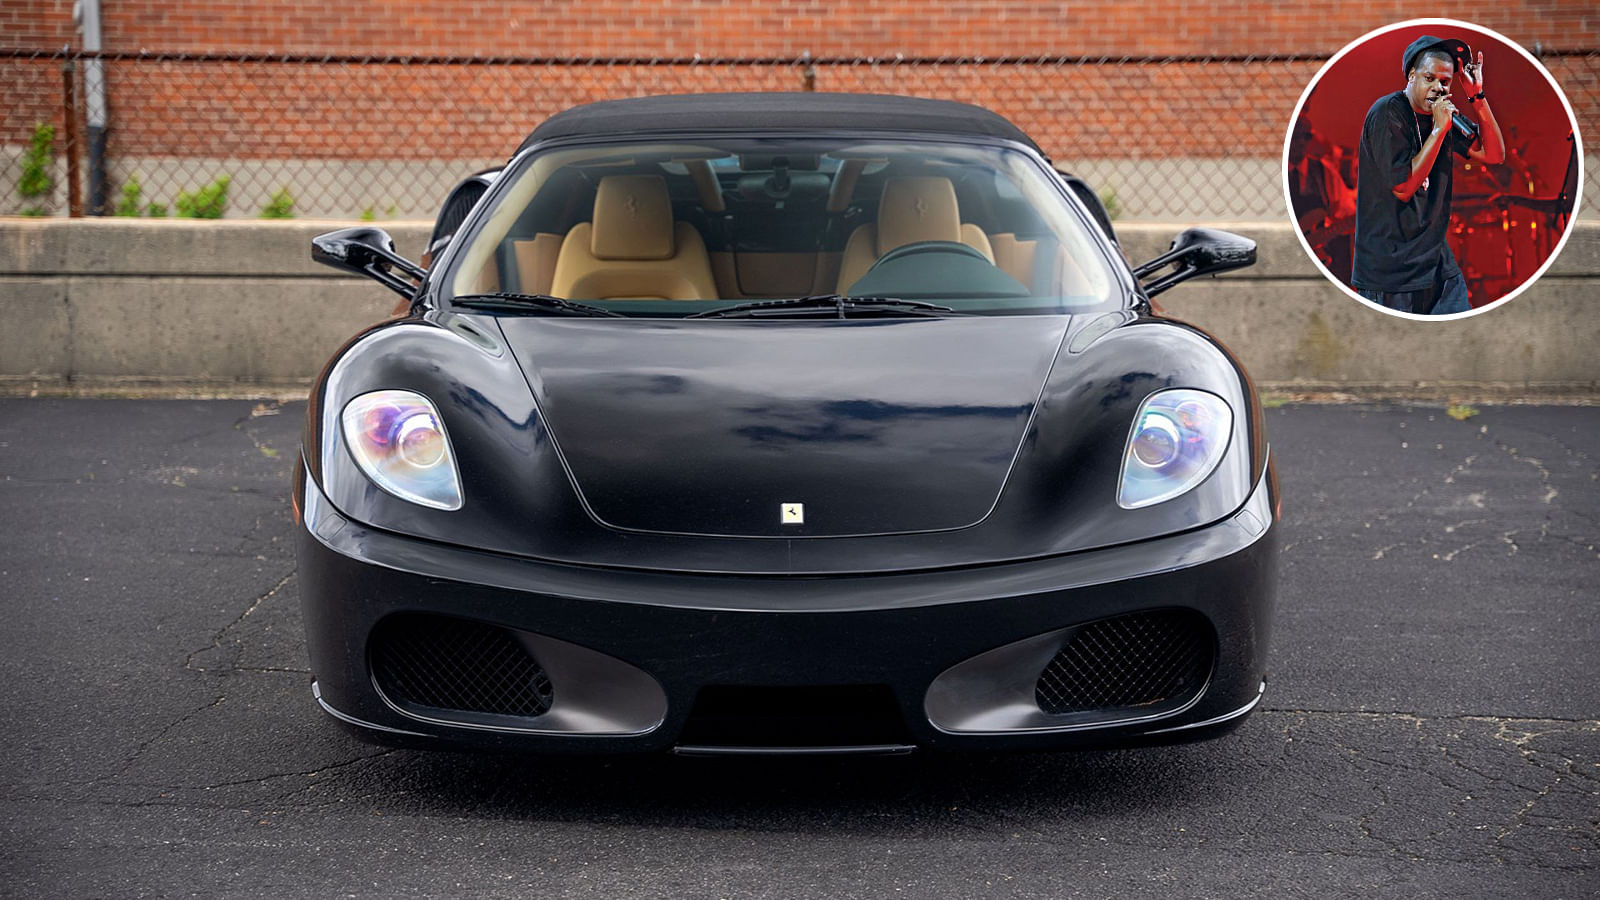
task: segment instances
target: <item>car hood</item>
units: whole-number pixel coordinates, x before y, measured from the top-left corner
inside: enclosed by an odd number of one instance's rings
[[[1026,316],[788,321],[595,320],[505,316],[499,324],[535,396],[543,421],[586,508],[601,523],[620,530],[684,535],[782,538],[878,535],[958,529],[981,522],[995,506],[1015,460],[1070,319],[1063,316]]]

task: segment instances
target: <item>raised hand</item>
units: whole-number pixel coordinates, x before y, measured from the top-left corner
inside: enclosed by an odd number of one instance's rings
[[[1460,83],[1468,97],[1473,97],[1483,91],[1483,71],[1484,55],[1481,50],[1477,52],[1475,60],[1464,65],[1460,77]]]

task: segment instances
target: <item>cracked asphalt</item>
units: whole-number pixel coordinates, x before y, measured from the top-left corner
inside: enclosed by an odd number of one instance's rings
[[[868,759],[535,758],[385,750],[354,741],[320,714],[309,695],[287,493],[304,406],[242,401],[0,400],[0,685],[5,713],[0,759],[0,894],[23,897],[171,896],[1198,897],[1594,897],[1600,894],[1600,479],[1600,408],[1488,407],[1462,422],[1433,407],[1287,406],[1267,415],[1284,494],[1283,580],[1266,701],[1238,732],[1210,743],[1115,752]]]

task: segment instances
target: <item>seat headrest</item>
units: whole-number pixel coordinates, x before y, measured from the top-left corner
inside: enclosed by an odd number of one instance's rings
[[[953,184],[948,178],[935,176],[893,177],[885,182],[878,212],[877,251],[879,257],[901,246],[924,241],[942,241],[959,242],[961,238],[961,222]]]
[[[655,175],[614,175],[601,178],[594,206],[590,253],[596,258],[612,260],[658,260],[675,256],[674,227],[670,197],[663,177]]]

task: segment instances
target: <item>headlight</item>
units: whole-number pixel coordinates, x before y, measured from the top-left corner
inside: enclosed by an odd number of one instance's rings
[[[400,390],[386,390],[359,395],[346,405],[341,418],[345,440],[362,471],[382,489],[405,500],[432,508],[455,510],[462,506],[460,481],[448,438],[433,403],[419,393]]]
[[[1208,477],[1222,459],[1230,438],[1232,414],[1228,404],[1216,395],[1193,389],[1176,389],[1158,392],[1146,399],[1139,409],[1128,442],[1118,488],[1118,505],[1124,508],[1134,509],[1156,504],[1187,492]]]

